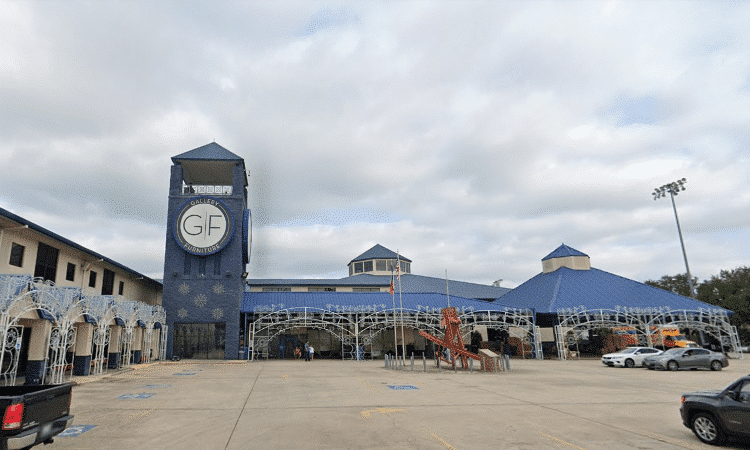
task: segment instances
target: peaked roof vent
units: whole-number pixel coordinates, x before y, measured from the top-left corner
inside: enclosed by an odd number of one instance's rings
[[[550,273],[562,267],[566,267],[575,270],[590,270],[591,268],[589,256],[579,251],[568,246],[563,243],[562,245],[546,256],[542,259],[543,271],[545,273]]]

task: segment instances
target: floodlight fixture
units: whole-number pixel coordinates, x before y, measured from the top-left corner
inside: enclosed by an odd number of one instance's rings
[[[674,182],[663,185],[660,187],[656,188],[652,194],[655,200],[662,197],[666,197],[666,193],[669,193],[671,199],[678,231],[682,251],[687,273],[687,279],[690,291],[690,297],[695,298],[695,293],[692,276],[689,267],[686,252],[676,208],[674,198],[681,191],[685,191],[686,178],[683,178]]]

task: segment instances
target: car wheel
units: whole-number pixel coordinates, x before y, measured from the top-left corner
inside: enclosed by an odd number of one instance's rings
[[[675,361],[673,360],[668,362],[667,367],[670,371],[677,371],[679,367],[679,364]]]
[[[725,437],[712,415],[704,413],[699,413],[693,418],[691,427],[696,436],[705,443],[713,445],[719,445],[723,443],[725,439]]]
[[[628,359],[625,360],[624,365],[627,368],[633,368],[635,365],[633,360],[628,358]]]
[[[716,360],[712,362],[711,361],[710,369],[714,371],[718,371],[722,370],[723,367],[721,362]]]

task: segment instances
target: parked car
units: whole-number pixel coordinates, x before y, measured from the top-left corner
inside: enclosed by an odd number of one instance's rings
[[[750,439],[750,375],[739,379],[723,390],[703,391],[683,394],[681,398],[680,414],[684,425],[692,430],[701,441],[714,445],[719,445],[725,442],[728,437]]]
[[[649,369],[659,369],[670,370],[706,368],[716,371],[728,366],[728,360],[726,356],[721,353],[713,352],[709,350],[700,348],[673,348],[655,356],[650,356],[644,359],[643,365]]]
[[[2,425],[0,429],[0,449],[27,449],[40,444],[52,443],[55,436],[63,431],[71,424],[73,417],[70,412],[72,385],[68,383],[60,385],[46,385],[12,386],[0,387],[0,410],[3,414]]]
[[[614,353],[606,354],[602,356],[602,363],[610,367],[625,367],[630,368],[643,365],[643,361],[646,357],[659,355],[663,351],[650,347],[626,347],[626,348]]]

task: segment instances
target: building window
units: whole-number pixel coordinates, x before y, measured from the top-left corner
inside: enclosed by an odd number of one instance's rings
[[[363,271],[363,263],[361,262],[357,262],[355,263],[354,264],[354,273],[362,273]]]
[[[89,279],[89,283],[88,285],[93,288],[96,286],[97,276],[97,272],[91,270]]]
[[[25,248],[25,246],[16,243],[12,243],[9,264],[18,267],[22,267],[23,263],[23,259]]]
[[[118,295],[123,295],[124,289],[124,282],[122,281],[119,282]]]
[[[402,273],[410,273],[410,263],[402,261],[401,263]]]
[[[75,272],[76,266],[68,261],[67,265],[66,274],[66,280],[69,281],[74,281],[75,279]]]
[[[192,257],[190,254],[186,253],[184,255],[184,261],[183,274],[186,275],[190,275],[191,271],[191,263]]]
[[[386,261],[384,260],[376,260],[376,271],[386,271]]]
[[[114,288],[114,280],[115,274],[112,270],[104,269],[102,287],[102,295],[112,295]]]
[[[374,287],[366,287],[362,288],[353,288],[353,292],[380,292],[380,288]]]
[[[387,263],[387,270],[392,272],[395,271],[396,264],[395,260],[388,260]]]
[[[206,257],[202,256],[198,256],[198,271],[199,275],[204,276],[206,272]]]
[[[363,263],[364,271],[365,272],[372,272],[373,270],[373,262],[371,259],[370,261],[366,261]]]
[[[265,287],[261,289],[264,292],[291,292],[291,288],[289,287]]]
[[[354,266],[355,265],[351,264],[349,266],[349,274],[350,276],[353,275]]]
[[[308,287],[308,292],[335,292],[337,288],[333,287]]]
[[[34,276],[43,278],[50,281],[55,282],[56,280],[56,275],[59,250],[55,248],[40,242],[38,245],[38,249],[37,258]]]
[[[221,252],[219,252],[212,256],[213,260],[213,273],[216,277],[217,276],[221,275]]]

